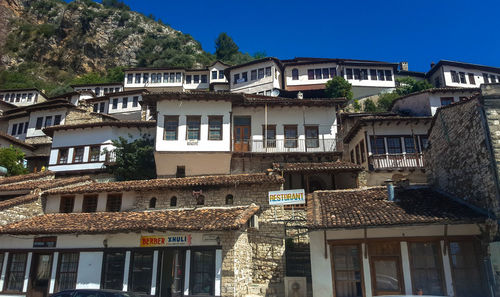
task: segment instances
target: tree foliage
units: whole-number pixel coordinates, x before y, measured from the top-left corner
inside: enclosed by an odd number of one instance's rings
[[[116,153],[116,163],[112,165],[108,166],[109,171],[114,175],[116,179],[120,181],[127,180],[154,179],[156,175],[154,155],[154,138],[148,134],[144,134],[139,138],[133,141],[131,135],[129,135],[130,140],[121,137],[117,140],[113,140],[113,144],[115,148],[114,152]]]
[[[327,96],[331,98],[335,98],[344,97],[350,100],[353,98],[352,87],[353,86],[342,77],[340,76],[335,76],[335,77],[328,81],[326,84],[325,92]]]
[[[412,93],[417,92],[428,89],[433,88],[433,85],[431,84],[426,80],[422,80],[418,81],[412,78],[408,77],[404,78],[400,78],[396,79],[396,81],[399,85],[396,89],[396,93],[401,96],[403,96]]]
[[[130,10],[130,7],[123,2],[124,1],[112,0],[102,0],[102,2],[103,6],[107,7],[120,9],[123,10]]]
[[[87,84],[106,83],[119,82],[123,81],[124,77],[123,67],[115,67],[110,69],[104,73],[94,72],[90,72],[83,75],[79,77],[74,78],[71,82],[73,84]]]
[[[11,145],[10,147],[6,148],[0,148],[0,166],[7,168],[7,176],[12,176],[29,173],[27,169],[24,165],[24,161],[25,155],[19,148],[15,148]]]
[[[219,35],[215,42],[216,49],[215,54],[217,59],[225,61],[231,61],[233,57],[233,55],[235,55],[239,52],[239,48],[230,36],[227,35],[227,33],[223,32],[219,34]]]

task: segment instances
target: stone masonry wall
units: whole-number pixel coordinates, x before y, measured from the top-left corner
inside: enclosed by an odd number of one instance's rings
[[[23,204],[22,204],[5,209],[0,211],[0,226],[19,221],[35,216],[43,214],[42,203],[40,198],[32,202]]]
[[[440,110],[435,117],[433,126],[429,133],[429,146],[425,154],[425,161],[428,167],[427,172],[428,180],[430,184],[472,204],[484,209],[498,210],[498,201],[496,197],[496,189],[494,171],[491,161],[491,155],[488,149],[486,130],[481,119],[481,112],[479,99],[473,99],[469,101],[451,105]],[[491,117],[496,116],[494,111],[490,110]]]

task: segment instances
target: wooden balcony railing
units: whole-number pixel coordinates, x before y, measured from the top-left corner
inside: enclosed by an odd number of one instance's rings
[[[377,169],[399,169],[422,168],[425,166],[423,156],[421,153],[410,153],[406,154],[387,154],[373,155],[369,156],[369,162],[370,168]]]
[[[266,142],[263,140],[234,140],[233,145],[233,151],[238,152],[276,153],[301,152],[333,152],[337,150],[336,144],[337,144],[336,139],[326,139],[322,137],[317,139],[283,139],[267,140]]]

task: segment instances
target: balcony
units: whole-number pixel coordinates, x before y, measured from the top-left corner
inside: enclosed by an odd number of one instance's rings
[[[250,139],[246,140],[233,140],[233,151],[236,152],[270,153],[297,153],[336,152],[336,139],[326,139],[322,137],[318,139],[284,139],[268,140],[265,142],[262,140],[254,140]]]
[[[108,151],[106,152],[105,165],[111,165],[116,163],[116,153],[113,149],[113,151]]]
[[[409,169],[424,168],[424,161],[422,153],[416,153],[418,154],[411,153],[406,154],[389,154],[373,155],[369,156],[369,163],[370,169],[376,170],[385,169],[391,170],[404,169]]]

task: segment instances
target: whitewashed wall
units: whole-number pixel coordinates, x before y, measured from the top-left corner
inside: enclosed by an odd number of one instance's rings
[[[97,97],[103,96],[108,93],[112,93],[116,92],[117,87],[119,92],[123,91],[123,85],[109,84],[111,85],[90,85],[78,87],[74,87],[75,92],[76,91],[90,91],[94,92]],[[104,89],[108,89],[106,94]]]
[[[215,82],[220,83],[227,83],[228,81],[226,76],[224,74],[224,78],[220,79],[219,76],[219,71],[224,71],[229,66],[226,66],[218,62],[216,63],[210,67],[209,68],[209,82],[211,83]],[[217,79],[213,79],[212,76],[212,71],[217,71]]]
[[[337,75],[340,75],[340,72],[336,63],[315,63],[313,64],[287,66],[284,71],[285,71],[285,78],[286,86],[309,85],[321,84],[325,84],[331,78],[325,79],[318,79],[308,80],[308,69],[317,69],[328,68],[330,71],[330,68],[335,68],[337,71]],[[299,80],[293,80],[292,73],[292,69],[297,69],[299,73]]]
[[[12,135],[12,131],[13,125],[17,124],[17,128],[21,122],[23,125],[24,126],[27,122],[29,127],[29,117],[23,117],[21,118],[17,118],[9,120],[8,124],[8,128],[7,131],[4,131],[5,133],[14,137],[21,140],[25,140],[27,133],[24,133],[24,129],[26,128],[23,127],[23,133],[19,134],[17,134],[17,130],[15,135]]]
[[[491,75],[495,76],[496,83],[500,81],[500,74],[476,69],[472,69],[453,66],[443,65],[441,70],[439,68],[437,72],[443,71],[445,82],[443,86],[450,87],[465,87],[478,88],[480,85],[485,83],[483,77],[483,73],[487,73],[489,78],[489,83],[491,83],[490,77]],[[452,78],[451,73],[452,70],[457,72],[457,73],[461,72],[465,72],[465,77],[466,83],[461,83],[459,77],[459,82],[452,82]],[[475,83],[471,84],[468,74],[473,72]],[[432,79],[430,83],[435,83]]]
[[[61,115],[61,120],[60,125],[64,125],[67,108],[59,108],[57,109],[49,109],[31,112],[30,115],[29,124],[27,133],[26,137],[28,138],[30,137],[45,136],[42,130],[45,124],[45,118],[48,116],[52,116],[52,125],[54,125],[54,115]],[[43,124],[42,129],[38,130],[36,128],[37,117],[43,117]]]
[[[274,61],[265,61],[263,62],[233,69],[230,71],[231,79],[230,88],[231,92],[246,93],[251,94],[271,90],[275,88],[282,89],[281,82],[281,71],[277,65]],[[260,79],[251,80],[251,70],[257,70],[260,68],[264,68],[264,77]],[[240,79],[243,72],[247,72],[247,82],[239,83],[235,84],[234,78],[234,74],[240,74]],[[271,76],[265,76],[265,67],[271,67]],[[277,71],[275,76],[275,70]]]
[[[185,79],[185,71],[182,69],[157,69],[155,70],[145,70],[141,71],[137,70],[138,71],[131,70],[125,71],[124,86],[126,88],[144,88],[149,87],[147,88],[154,87],[179,87],[183,86],[183,82]],[[181,78],[180,82],[174,81],[176,82],[165,82],[163,79],[165,73],[181,73]],[[156,73],[161,73],[162,78],[161,82],[157,83],[151,83],[151,74]],[[143,76],[144,72],[148,74],[148,83],[143,83]],[[136,74],[141,74],[141,79],[140,83],[136,82]],[[128,74],[133,74],[132,83],[128,83]]]
[[[373,87],[394,88],[395,86],[395,74],[392,67],[379,67],[357,66],[351,66],[345,65],[347,66],[343,66],[344,70],[344,77],[348,82],[352,84],[353,87],[360,86],[369,87]],[[371,75],[369,71],[373,69],[378,70],[386,70],[391,71],[392,77],[392,81],[382,80],[371,80]],[[367,69],[368,73],[368,79],[358,80],[360,79],[354,79],[354,73],[352,79],[348,79],[346,71],[347,68],[353,69],[353,73],[355,69]]]
[[[122,200],[121,211],[127,211],[134,210],[134,206],[136,202],[136,197],[141,195],[135,192],[122,192]],[[61,195],[57,194],[58,195],[48,195],[46,204],[45,209],[45,213],[58,213],[60,208],[60,199]],[[106,191],[101,193],[90,193],[98,195],[97,212],[102,212],[106,211],[106,205],[108,193]],[[84,194],[75,194],[75,200],[73,212],[78,213],[82,213],[83,200]]]
[[[26,106],[45,101],[47,100],[37,91],[35,90],[23,90],[21,91],[16,91],[0,92],[0,97],[3,96],[2,100],[8,102],[17,106]],[[19,101],[17,103],[17,96],[20,95]],[[28,94],[31,94],[31,99],[28,98]],[[8,95],[8,99],[6,101],[6,99],[7,94]]]
[[[209,88],[210,78],[210,74],[208,70],[204,71],[186,71],[185,75],[191,75],[191,83],[188,84],[185,78],[184,77],[183,84],[184,89],[196,90],[197,89],[207,89]],[[201,83],[201,76],[203,75],[207,75],[207,79],[206,83]],[[198,75],[199,79],[198,83],[194,83],[194,75]]]

